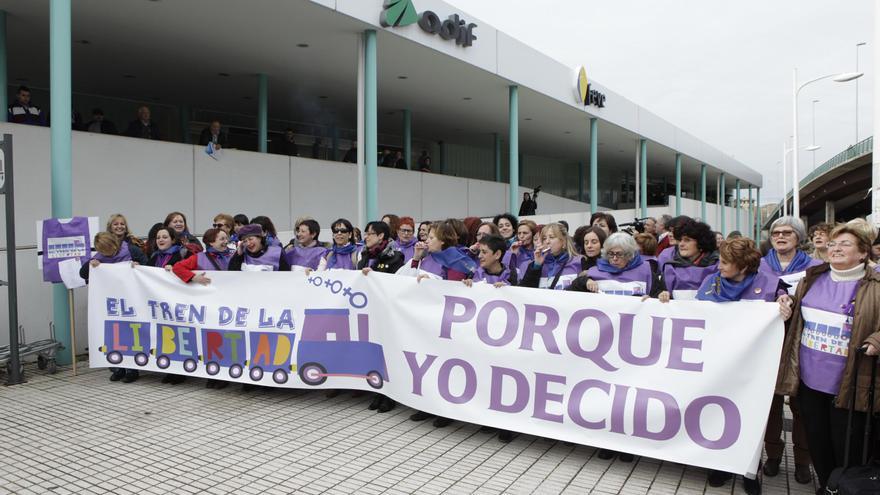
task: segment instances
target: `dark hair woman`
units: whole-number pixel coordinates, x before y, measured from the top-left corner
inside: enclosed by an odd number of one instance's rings
[[[673,233],[677,243],[672,259],[661,265],[663,281],[665,288],[658,296],[661,301],[668,302],[670,298],[688,300],[692,300],[696,297],[696,293],[705,278],[717,270],[718,257],[715,234],[707,224],[689,219],[677,225]]]
[[[277,230],[272,221],[269,217],[260,215],[253,218],[250,223],[260,225],[262,228],[265,235],[265,241],[267,246],[275,246],[282,247],[282,243],[278,238]]]
[[[200,252],[203,248],[202,244],[194,235],[190,233],[186,217],[183,213],[176,211],[168,214],[163,224],[166,227],[170,227],[174,232],[176,241],[189,252]]]
[[[351,223],[347,219],[341,218],[332,223],[333,245],[322,258],[319,263],[318,270],[337,269],[352,270],[356,268],[361,246],[355,243],[353,235],[354,229]]]
[[[317,221],[310,219],[305,219],[296,226],[295,239],[291,241],[285,251],[285,258],[291,267],[300,266],[312,269],[317,269],[321,259],[327,252],[327,248],[319,242],[320,227]]]
[[[516,240],[516,227],[518,224],[518,218],[509,213],[502,213],[494,217],[493,221],[498,227],[502,237],[510,244]]]
[[[868,267],[872,240],[865,230],[849,223],[837,227],[832,231],[827,245],[830,262],[808,268],[793,297],[784,294],[779,300],[784,309],[793,305],[777,379],[776,394],[790,396],[799,403],[801,416],[804,422],[810,456],[821,487],[825,488],[833,469],[844,466],[845,448],[850,447],[849,459],[858,459],[862,451],[862,435],[854,435],[848,439],[846,428],[849,410],[853,410],[853,432],[861,432],[867,419],[868,399],[867,389],[871,378],[871,368],[877,361],[857,357],[861,352],[875,357],[880,349],[880,275]],[[850,385],[858,372],[857,393],[853,396]],[[880,410],[880,393],[874,397],[874,411]]]
[[[590,226],[595,226],[605,231],[607,236],[618,231],[618,227],[615,218],[610,214],[602,212],[596,212],[591,215],[590,222]]]
[[[232,257],[228,267],[228,271],[290,271],[290,266],[283,255],[282,249],[278,246],[267,246],[263,227],[257,224],[250,224],[240,228],[238,233],[240,241],[236,252]]]
[[[233,253],[228,246],[229,237],[225,230],[217,228],[207,229],[203,236],[203,241],[207,247],[205,251],[194,254],[174,264],[172,270],[184,283],[194,282],[203,285],[208,285],[212,281],[206,276],[205,271],[226,271]],[[203,273],[195,273],[199,270]]]

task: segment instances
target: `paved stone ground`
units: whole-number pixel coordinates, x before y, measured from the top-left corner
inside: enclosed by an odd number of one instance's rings
[[[353,397],[349,392],[329,399],[324,392],[263,389],[244,393],[237,384],[220,391],[205,389],[205,381],[193,378],[178,386],[160,384],[160,375],[145,372],[136,384],[109,383],[107,369],[89,370],[83,362],[76,378],[64,367],[52,376],[29,365],[26,369],[28,384],[0,388],[0,494],[171,494],[186,493],[287,494],[442,494],[558,493],[569,494],[703,494],[742,493],[741,480],[718,489],[707,487],[705,470],[639,457],[633,463],[599,460],[594,449],[522,434],[506,445],[473,425],[458,422],[438,430],[428,422],[410,422],[411,409],[399,406],[385,415],[367,410],[368,396]],[[764,493],[815,493],[812,485],[798,485],[793,478],[793,457],[789,446],[780,476],[764,479]]]

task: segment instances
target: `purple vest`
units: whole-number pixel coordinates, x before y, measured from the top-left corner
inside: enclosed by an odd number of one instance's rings
[[[498,275],[493,275],[486,272],[483,267],[478,267],[472,279],[475,282],[485,282],[489,284],[494,284],[498,282],[502,282],[506,285],[510,285],[510,271],[508,267],[504,266],[501,273]]]
[[[227,271],[230,259],[230,256],[220,257],[214,256],[210,257],[206,251],[204,251],[197,254],[197,269],[205,271],[217,271],[218,267],[213,263],[217,263],[220,271]]]
[[[245,249],[244,260],[244,264],[259,266],[271,266],[273,271],[277,271],[279,267],[279,263],[282,255],[282,249],[277,246],[269,246],[261,256],[257,257],[253,257]]]
[[[340,254],[334,257],[332,251],[333,250],[328,250],[326,256],[327,262],[326,269],[337,269],[354,270],[356,267],[356,262],[352,259],[356,260],[360,258],[360,253],[363,249],[363,247],[358,247],[350,254]],[[333,263],[331,266],[331,259]]]
[[[806,275],[805,270],[807,269],[794,273],[784,274],[773,269],[769,262],[767,260],[767,256],[772,256],[769,254],[761,259],[759,267],[759,271],[777,277],[788,286],[787,290],[790,295],[794,295],[799,283]],[[808,265],[807,268],[825,263],[819,259],[812,259]],[[785,290],[780,290],[779,295],[784,294]]]
[[[327,252],[326,248],[320,245],[315,246],[306,248],[307,247],[295,246],[284,253],[286,259],[291,267],[296,266],[301,266],[313,269],[317,269],[321,259]]]
[[[110,257],[104,255],[98,252],[92,257],[102,263],[118,263],[132,260],[129,248],[128,242],[122,242],[119,249],[116,254]]]
[[[850,305],[854,298],[859,281],[836,282],[832,280],[830,271],[820,274],[803,298],[801,309],[804,325],[799,350],[800,374],[803,381],[807,386],[815,390],[834,395],[838,394],[847,357],[852,329],[852,311]]]
[[[648,294],[651,290],[652,286],[653,276],[650,263],[645,261],[636,267],[616,274],[602,271],[596,265],[588,270],[588,277],[595,281],[600,282],[600,292],[605,294],[639,296]],[[616,281],[628,285],[624,287],[610,287],[604,290],[601,281]]]
[[[672,261],[675,251],[676,253],[677,247],[675,246],[671,246],[668,248],[663,250],[656,258],[658,262],[658,265],[662,268],[665,263]]]
[[[666,287],[674,299],[688,300],[692,300],[696,297],[696,293],[705,278],[713,274],[717,271],[718,264],[715,263],[711,265],[703,267],[696,266],[678,267],[668,264],[663,268],[663,275]]]
[[[439,262],[435,261],[433,257],[428,254],[419,263],[418,268],[423,271],[437,276],[444,279],[446,278],[446,272],[443,266]]]
[[[741,295],[741,300],[763,300],[767,302],[774,302],[776,299],[776,290],[779,284],[779,278],[774,275],[763,273],[759,271],[753,280],[751,286]]]
[[[43,281],[58,283],[62,282],[58,269],[58,263],[67,259],[85,260],[89,258],[91,250],[89,227],[87,217],[73,217],[70,221],[65,223],[53,218],[42,220],[42,245]]]
[[[391,243],[393,249],[399,251],[404,254],[404,262],[409,262],[414,256],[415,244],[418,242],[415,236],[409,245],[405,245],[401,244],[399,240],[393,240]]]
[[[569,286],[573,280],[577,277],[581,270],[581,263],[582,257],[578,255],[571,257],[562,269],[557,283],[553,290],[563,290]],[[549,277],[549,265],[545,262],[542,266],[542,271],[539,283],[539,288],[549,288],[556,276]]]

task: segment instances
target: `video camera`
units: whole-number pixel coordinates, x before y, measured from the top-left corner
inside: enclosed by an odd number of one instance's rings
[[[645,223],[649,217],[642,218],[636,218],[631,222],[619,224],[618,226],[620,230],[626,232],[631,235],[633,235],[636,233],[643,233],[645,230]]]

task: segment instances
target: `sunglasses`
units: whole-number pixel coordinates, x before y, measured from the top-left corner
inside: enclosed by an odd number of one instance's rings
[[[214,223],[213,226],[215,228],[219,228],[217,229],[228,227],[225,223]]]
[[[335,234],[344,234],[351,233],[351,230],[345,229],[332,229],[332,233]]]

